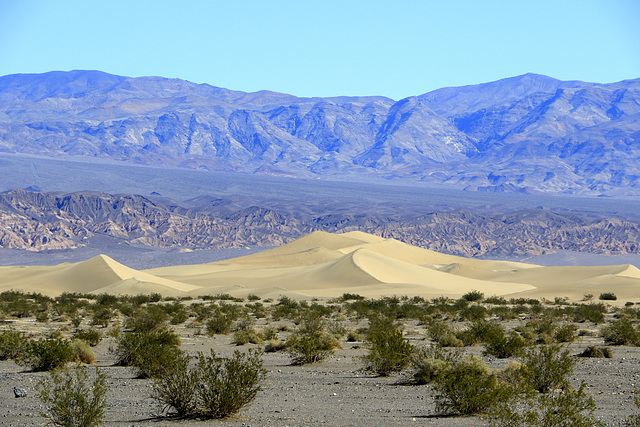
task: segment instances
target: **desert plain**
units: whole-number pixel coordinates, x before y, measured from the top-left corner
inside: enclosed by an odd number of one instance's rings
[[[397,301],[435,301],[444,299],[453,303],[472,291],[506,301],[537,299],[551,311],[570,305],[602,303],[605,322],[595,323],[558,314],[559,323],[575,325],[576,339],[563,345],[575,356],[590,345],[605,345],[601,332],[605,325],[619,317],[636,317],[635,303],[640,302],[640,270],[631,265],[546,267],[518,262],[471,259],[435,252],[360,232],[337,234],[315,232],[288,244],[255,254],[210,263],[135,270],[102,255],[78,263],[50,266],[0,267],[0,292],[16,290],[56,297],[64,292],[81,294],[142,295],[158,294],[174,302],[242,305],[257,301],[273,308],[282,298],[304,304],[335,305],[344,294],[367,299],[390,298]],[[339,348],[322,362],[294,367],[287,351],[263,353],[267,376],[255,401],[230,418],[212,423],[223,426],[300,426],[421,425],[464,426],[489,425],[483,416],[440,416],[435,410],[432,385],[412,385],[410,368],[383,378],[365,370],[360,357],[367,353],[367,344],[361,339],[349,339],[343,334]],[[634,346],[613,346],[613,358],[575,358],[576,366],[570,380],[576,387],[585,380],[588,394],[596,402],[596,418],[608,426],[624,425],[627,417],[640,411],[634,404],[634,392],[640,388],[640,349]],[[207,425],[213,422],[167,418],[150,395],[152,380],[138,379],[131,368],[114,365],[113,338],[105,333],[125,323],[122,313],[100,328],[105,335],[95,348],[96,364],[108,376],[107,425]],[[33,372],[9,360],[0,362],[0,393],[3,397],[0,425],[23,426],[44,424],[46,420],[39,415],[43,405],[35,398],[34,387],[47,373]],[[262,344],[236,343],[233,334],[209,335],[191,319],[172,326],[182,340],[181,348],[190,355],[213,349],[220,355],[230,355],[233,351],[266,347]],[[51,316],[45,323],[32,317],[5,317],[2,327],[40,336],[53,332],[70,337],[74,329],[68,318]],[[434,344],[425,321],[398,315],[406,339],[418,348]],[[255,329],[277,328],[277,339],[285,340],[297,326],[293,319],[256,316],[251,314]],[[498,321],[508,329],[522,327],[534,317],[534,311],[523,310],[521,314],[507,319],[491,309],[492,303],[474,302],[486,308],[486,319]],[[340,309],[327,316],[347,331],[356,331],[368,325],[366,319]],[[491,368],[501,369],[517,358],[497,358],[484,355],[482,345],[465,346],[462,351],[483,358]],[[471,319],[441,312],[440,318],[459,331],[468,326]],[[27,398],[13,398],[13,386],[27,389]],[[616,300],[597,301],[597,296],[606,293],[615,294]],[[84,319],[78,328],[90,328],[89,319]],[[226,297],[203,299],[203,295]]]

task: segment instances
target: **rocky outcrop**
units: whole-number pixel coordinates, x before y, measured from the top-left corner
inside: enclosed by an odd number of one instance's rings
[[[98,236],[109,236],[123,243],[162,247],[181,247],[194,249],[281,245],[316,230],[343,232],[359,230],[437,251],[470,256],[536,255],[562,250],[568,250],[607,254],[640,253],[640,223],[611,218],[591,218],[536,209],[505,213],[481,213],[469,211],[433,212],[426,214],[406,214],[401,217],[378,215],[363,205],[349,213],[342,212],[314,214],[314,209],[307,207],[304,212],[296,211],[294,201],[289,207],[282,201],[280,211],[258,206],[242,208],[230,214],[210,209],[212,205],[225,205],[225,200],[202,198],[191,208],[155,201],[137,195],[113,195],[89,192],[68,194],[42,193],[18,190],[0,193],[0,247],[33,250],[69,249],[85,245]],[[327,206],[317,206],[315,210],[326,212]]]

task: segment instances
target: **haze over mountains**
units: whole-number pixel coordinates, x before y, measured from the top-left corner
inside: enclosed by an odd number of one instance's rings
[[[156,77],[128,78],[95,71],[76,71],[0,76],[0,148],[1,152],[58,156],[82,156],[147,164],[264,174],[346,179],[389,178],[450,185],[468,190],[628,196],[640,195],[640,79],[608,84],[562,81],[539,75],[529,74],[480,85],[443,89],[397,101],[382,97],[297,98],[291,95],[269,92],[246,93],[175,79]]]

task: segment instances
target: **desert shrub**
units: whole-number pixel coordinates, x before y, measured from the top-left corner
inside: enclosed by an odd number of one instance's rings
[[[486,313],[490,316],[494,316],[503,321],[515,319],[519,315],[518,311],[506,306],[497,306],[489,309]]]
[[[588,347],[581,353],[577,354],[578,357],[604,358],[613,358],[613,353],[611,349],[607,347],[601,347],[593,345]]]
[[[234,342],[238,345],[243,345],[248,343],[257,344],[264,344],[264,335],[260,332],[256,331],[251,320],[246,318],[239,322],[234,333]]]
[[[498,296],[490,296],[492,297],[485,298],[484,302],[488,304],[501,305],[506,305],[507,303],[506,299],[504,297]]]
[[[257,295],[253,294],[249,294],[247,297],[247,300],[250,301],[257,301],[261,300],[261,297]]]
[[[454,414],[467,415],[486,412],[501,401],[506,400],[510,392],[510,387],[500,384],[483,361],[473,357],[458,360],[452,363],[451,367],[442,374],[437,376],[434,382],[434,397],[436,404],[436,412],[440,414]]]
[[[40,382],[36,387],[38,399],[42,402],[46,409],[40,414],[56,425],[68,427],[87,427],[98,426],[103,423],[105,416],[107,385],[107,377],[96,368],[94,380],[90,382],[89,376],[85,370],[79,367],[72,370],[67,370],[63,372],[50,372],[51,377]]]
[[[48,312],[44,311],[39,311],[41,312],[36,313],[35,318],[36,321],[40,323],[48,323],[49,321],[49,316]]]
[[[573,342],[577,337],[576,333],[578,328],[572,324],[565,324],[557,327],[554,332],[553,336],[556,342],[561,343]]]
[[[154,383],[152,397],[168,409],[172,409],[179,416],[195,416],[211,419],[217,419],[224,418],[237,412],[244,406],[253,401],[261,388],[260,384],[264,379],[266,375],[260,352],[251,350],[247,353],[235,352],[231,358],[219,358],[212,350],[209,356],[199,353],[197,365],[192,370],[188,370],[188,359],[183,354],[178,358],[174,369],[164,372]]]
[[[612,292],[603,292],[605,293],[601,293],[599,297],[600,300],[617,300],[617,296]]]
[[[47,371],[63,367],[68,363],[75,360],[75,355],[73,349],[69,340],[57,338],[46,338],[37,340],[30,340],[26,347],[24,357],[18,360],[21,365],[29,366],[34,371]]]
[[[499,358],[507,358],[520,355],[529,344],[527,340],[514,331],[511,331],[508,336],[502,327],[495,328],[495,326],[487,332],[484,340],[485,344],[485,349],[484,354]]]
[[[544,345],[531,349],[523,356],[523,361],[522,374],[525,380],[526,385],[541,393],[547,393],[555,389],[564,389],[568,387],[569,383],[567,378],[573,371],[575,364],[575,360],[570,357],[568,351],[561,352],[561,347],[558,345]]]
[[[189,358],[186,354],[180,352],[175,359],[172,369],[167,370],[154,379],[152,388],[151,397],[159,403],[162,407],[162,411],[174,411],[177,416],[182,417],[193,415],[198,406],[196,390],[198,380],[195,370],[188,370]]]
[[[540,427],[555,427],[559,426],[576,427],[592,427],[605,425],[595,419],[595,404],[592,398],[586,394],[584,381],[576,391],[568,389],[561,392],[545,394],[526,393],[517,395],[513,398],[498,403],[492,412],[491,424],[500,427],[519,427],[523,426]]]
[[[158,376],[165,370],[171,367],[180,354],[179,346],[180,340],[177,334],[171,330],[166,328],[160,329],[121,333],[117,340],[117,345],[115,349],[110,349],[116,358],[116,365],[125,366],[130,366],[136,368],[139,378],[150,378]]]
[[[289,337],[286,344],[292,359],[292,364],[297,365],[319,362],[323,360],[334,352],[335,348],[339,348],[339,342],[325,330],[326,324],[317,313],[309,311],[302,318],[299,328],[292,334]]]
[[[463,320],[475,321],[482,320],[487,316],[487,309],[481,305],[473,304],[461,310],[460,315],[460,319]]]
[[[604,322],[604,314],[607,310],[606,306],[602,303],[592,303],[590,304],[579,304],[565,310],[571,317],[574,322],[580,322],[589,321],[598,324]]]
[[[379,375],[384,376],[391,374],[389,373],[400,371],[409,365],[413,351],[413,346],[404,339],[400,326],[387,317],[371,317],[367,334],[367,340],[370,344],[369,353],[361,357],[365,364],[365,369],[369,370]]]
[[[71,342],[71,346],[73,351],[75,360],[82,363],[88,364],[92,364],[96,362],[96,356],[89,345],[89,344],[82,340],[78,339],[73,339]]]
[[[459,354],[453,354],[445,351],[442,347],[436,346],[415,348],[411,358],[411,364],[413,371],[414,384],[420,385],[432,383],[440,375],[445,374],[459,356]]]
[[[326,326],[327,332],[332,335],[335,339],[339,340],[343,338],[349,331],[343,324],[336,321],[327,321]]]
[[[219,312],[218,312],[206,322],[206,326],[207,334],[212,336],[218,334],[229,334],[231,331],[231,327],[233,323],[233,319],[231,316],[227,316]]]
[[[97,346],[102,339],[102,333],[94,328],[87,330],[80,330],[76,332],[73,336],[73,338],[79,339],[84,341],[88,344],[93,347]]]
[[[231,358],[225,359],[218,358],[212,350],[210,356],[200,355],[196,368],[198,381],[197,388],[201,412],[204,417],[217,419],[226,417],[237,412],[244,406],[254,400],[261,388],[260,384],[266,375],[260,352],[251,350],[247,353],[235,352]]]
[[[605,327],[603,328],[602,333],[606,344],[615,345],[638,345],[640,341],[640,335],[632,323],[627,319],[623,318],[615,320]]]
[[[24,353],[29,341],[25,334],[22,332],[14,330],[5,330],[0,332],[0,360],[16,359]]]
[[[472,291],[466,293],[462,296],[462,300],[463,299],[470,302],[479,301],[483,299],[485,294],[481,292],[476,290],[472,290]]]
[[[106,307],[98,307],[93,309],[93,315],[91,320],[91,324],[95,326],[100,326],[104,327],[108,326],[109,322],[114,316],[114,312],[112,308]]]
[[[432,320],[427,327],[427,331],[431,339],[437,344],[443,347],[459,347],[463,346],[463,342],[457,337],[455,332],[452,327],[448,325],[444,322],[439,320]]]
[[[125,321],[125,327],[134,331],[151,330],[161,327],[167,320],[168,322],[170,316],[159,306],[152,306],[136,309]]]
[[[471,323],[466,329],[459,332],[455,335],[463,342],[465,346],[473,345],[479,343],[485,342],[495,335],[504,335],[504,331],[498,323],[479,320]]]
[[[170,323],[173,325],[177,325],[183,323],[187,320],[188,320],[190,316],[188,312],[184,309],[174,312],[171,316]]]
[[[286,296],[282,296],[279,300],[277,304],[273,306],[272,313],[272,317],[276,320],[285,318],[292,319],[297,317],[300,309],[300,304],[296,301]]]

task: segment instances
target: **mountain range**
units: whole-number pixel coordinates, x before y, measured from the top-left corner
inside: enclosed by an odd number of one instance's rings
[[[541,209],[527,209],[508,212],[477,212],[466,210],[443,212],[407,210],[401,215],[381,214],[369,210],[365,204],[341,213],[336,210],[329,214],[323,213],[321,204],[296,210],[296,199],[276,210],[257,206],[239,206],[230,198],[198,197],[180,204],[160,198],[153,199],[137,195],[112,195],[98,192],[44,193],[21,190],[13,190],[0,193],[0,247],[33,251],[42,251],[79,248],[109,239],[120,246],[198,249],[255,246],[279,246],[314,231],[345,232],[365,232],[433,250],[467,256],[538,255],[563,250],[608,254],[640,253],[640,220],[582,216],[570,213],[559,213]]]
[[[63,157],[87,157],[149,165],[342,180],[369,179],[411,180],[475,191],[582,194],[623,197],[640,195],[640,79],[604,84],[557,80],[543,75],[529,74],[478,85],[442,89],[396,101],[388,98],[371,96],[355,97],[305,98],[266,91],[248,93],[180,80],[157,77],[128,78],[95,71],[75,71],[0,76],[0,152]]]

